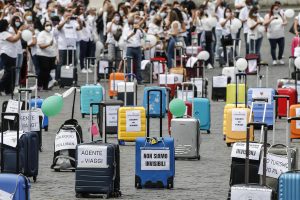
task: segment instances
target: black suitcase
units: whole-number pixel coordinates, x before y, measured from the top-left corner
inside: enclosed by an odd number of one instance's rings
[[[12,147],[7,145],[2,142],[4,138],[4,131],[1,131],[1,172],[4,173],[17,173],[15,174],[21,173],[28,177],[33,177],[35,183],[37,178],[38,173],[39,163],[39,138],[37,132],[27,132],[22,135],[17,141],[16,147]],[[2,113],[2,122],[5,116],[14,116],[19,125],[19,114],[15,113]],[[16,132],[17,134],[17,138],[19,138],[19,128]]]
[[[219,88],[219,86],[217,87],[215,83],[217,77],[221,77],[219,76],[213,76],[212,85],[212,95],[211,99],[214,101],[218,101],[221,100],[226,101],[226,84],[225,87],[220,86]],[[229,77],[227,77],[227,84],[229,84],[231,80],[231,78]]]
[[[75,185],[76,197],[83,197],[87,196],[91,194],[98,195],[106,195],[106,198],[113,197],[117,197],[121,196],[120,185],[120,152],[118,144],[107,143],[106,138],[106,134],[103,134],[104,144],[101,140],[88,143],[84,143],[77,145],[76,150],[76,162],[75,181]]]

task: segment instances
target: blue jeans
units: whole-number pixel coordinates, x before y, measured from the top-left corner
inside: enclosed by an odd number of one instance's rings
[[[171,37],[169,40],[169,41],[167,49],[167,66],[168,68],[172,68],[172,66],[173,62],[172,62],[174,58],[174,52],[176,41],[177,41],[175,37]]]
[[[260,56],[260,51],[262,43],[263,37],[259,38],[255,40],[250,39],[250,52],[254,52],[255,54],[259,54]],[[255,50],[254,48],[255,46]]]
[[[142,80],[141,72],[140,71],[141,69],[142,53],[141,47],[127,47],[126,57],[132,57],[133,59],[134,60],[128,59],[127,62],[127,72],[129,72],[134,73],[132,72],[131,71],[131,61],[134,67],[135,65],[136,73],[136,78],[138,82],[141,82]]]
[[[248,33],[244,33],[244,36],[246,48],[246,54],[249,54],[249,43],[246,41],[248,41],[247,37],[248,39]]]
[[[19,86],[20,78],[20,73],[23,62],[23,54],[19,54],[17,55],[16,64],[15,79],[15,86]]]
[[[35,68],[36,75],[38,76],[40,72],[40,68],[38,62],[37,55],[33,55],[32,57],[32,61]]]
[[[282,59],[282,57],[284,50],[285,41],[284,37],[280,38],[274,39],[269,39],[269,41],[271,48],[271,55],[273,60],[280,60]],[[278,44],[279,52],[278,50],[278,55],[277,59],[276,58],[276,50]]]

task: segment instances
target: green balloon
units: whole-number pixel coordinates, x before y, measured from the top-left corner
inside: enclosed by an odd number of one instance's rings
[[[186,111],[186,106],[183,100],[175,98],[175,99],[172,100],[169,105],[169,109],[172,114],[176,117],[180,117],[184,116],[184,115]]]
[[[63,98],[64,97],[55,95],[47,98],[43,101],[42,107],[42,111],[46,116],[51,117],[56,115],[60,113],[62,109],[63,105]]]

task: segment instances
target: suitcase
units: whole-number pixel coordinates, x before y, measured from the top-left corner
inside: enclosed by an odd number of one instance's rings
[[[246,69],[246,73],[249,75],[255,75],[257,74],[259,70],[260,56],[256,51],[255,53],[256,40],[254,40],[254,45],[253,49],[251,49],[251,45],[249,43],[250,53],[248,54],[246,54],[245,58],[247,61],[248,65]],[[248,37],[252,37],[256,35],[253,34],[248,35]]]
[[[146,115],[145,108],[143,107],[120,107],[118,111],[118,140],[119,144],[125,144],[123,143],[127,141],[130,142],[135,142],[137,137],[145,137],[146,135]]]
[[[175,118],[171,120],[171,135],[174,139],[175,153],[175,159],[179,158],[196,159],[200,160],[200,123],[198,119],[192,118]]]
[[[149,137],[150,131],[150,117],[147,117],[147,137],[137,138],[136,143],[135,177],[135,187],[139,189],[142,188],[166,188],[170,189],[174,187],[175,168],[174,145],[174,139],[170,137],[162,137],[162,115],[160,115],[160,137]],[[151,92],[160,92],[160,102],[163,102],[162,98],[163,94],[161,90],[155,89],[151,90],[148,90],[148,97]],[[164,105],[160,104],[161,112],[163,107]],[[149,105],[150,105],[149,101],[147,105]],[[150,110],[148,106],[148,110]]]
[[[2,173],[4,174],[0,174],[0,198],[3,200],[11,200],[9,199],[16,200],[29,200],[30,198],[30,189],[31,185],[30,182],[27,177],[21,174],[8,174]]]
[[[293,106],[291,105],[297,104],[297,91],[293,88],[278,88],[277,90],[277,94],[280,95],[285,95],[289,96],[289,106]],[[279,118],[280,119],[282,117],[287,117],[287,110],[289,107],[287,108],[287,99],[284,99],[280,98],[279,100],[278,98],[276,105],[277,103],[277,115]]]
[[[39,163],[39,138],[37,132],[27,132],[20,135],[19,126],[16,131],[7,131],[4,133],[2,129],[1,134],[1,173],[14,173],[18,174],[21,173],[28,177],[33,177],[33,181],[36,182],[38,173]],[[3,121],[5,116],[14,116],[19,125],[19,113],[2,113],[1,121]],[[15,142],[12,144],[8,144],[4,142],[5,137],[10,139]]]
[[[107,135],[108,134],[117,134],[118,132],[118,112],[119,108],[123,106],[123,101],[117,100],[110,100],[106,101],[102,101],[100,104],[100,117],[99,128],[103,136],[103,134],[102,129],[103,131],[103,126],[105,126],[104,129]]]
[[[298,170],[294,170],[292,169],[293,165],[292,165],[294,160],[291,160],[292,156],[292,151],[287,151],[288,163],[288,170],[290,171],[281,174],[278,179],[278,200],[284,200],[288,199],[289,200],[298,200],[300,197],[300,191],[298,188],[300,181],[300,175]],[[288,119],[288,123],[296,122],[296,121],[300,120],[300,117],[292,117]],[[290,149],[290,140],[287,140],[287,149]],[[289,134],[290,132],[290,125],[288,125],[287,133]]]
[[[38,98],[37,91],[37,87],[35,90],[35,94],[34,98],[32,98],[29,102],[30,107],[38,108],[41,109],[43,101],[43,99],[39,97]],[[48,116],[44,115],[43,114],[42,129],[45,129],[43,130],[48,131],[49,123],[49,121]],[[28,79],[31,78],[35,78],[35,85],[37,85],[37,76],[35,75],[27,75],[26,78],[27,78],[26,81],[26,88],[28,88]]]
[[[117,86],[117,99],[124,102],[124,106],[136,106],[137,104],[137,86],[136,82],[119,82]],[[125,97],[126,95],[126,99]]]
[[[298,121],[293,120],[290,124],[290,128],[291,132],[290,133],[290,137],[291,141],[294,139],[300,139],[300,127]],[[296,117],[300,116],[299,111],[300,113],[300,104],[297,104],[290,106],[290,117]]]
[[[114,98],[112,97],[117,96],[117,87],[118,83],[123,82],[124,82],[125,77],[124,73],[116,72],[112,72],[109,76],[109,81],[108,94],[110,98]],[[115,69],[110,67],[110,69],[114,69],[115,71]]]
[[[70,87],[72,86],[76,86],[78,78],[77,72],[77,68],[76,68],[74,59],[75,55],[74,50],[70,50],[72,51],[72,62],[70,65],[69,59],[69,55],[70,53],[68,49],[67,52],[67,65],[61,66],[60,70],[59,79],[59,84],[61,88],[64,88],[66,86]]]
[[[159,117],[161,114],[163,118],[164,117],[166,113],[167,107],[167,103],[168,99],[167,94],[167,90],[165,87],[161,87],[156,86],[152,87],[145,87],[144,90],[143,106],[148,114],[149,114],[149,117]],[[159,103],[160,97],[160,93],[156,91],[161,89],[162,93],[162,99],[163,109],[164,110],[160,111],[160,101]],[[148,99],[151,99],[149,100],[150,104],[150,109],[149,113],[147,110],[148,106]],[[149,90],[156,90],[149,93],[148,92]],[[147,95],[149,94],[150,96]]]
[[[236,98],[238,96],[237,102],[239,103],[237,104],[244,104],[246,100],[245,93],[246,90],[247,92],[247,86],[245,84],[241,83],[240,82],[237,87],[236,84],[232,83],[231,83],[227,85],[226,90],[226,104],[235,104]],[[236,86],[238,89],[238,95],[237,96],[236,94]]]
[[[109,78],[108,75],[109,74],[113,71],[109,71],[109,59],[107,58],[101,58],[103,59],[99,60],[98,65],[98,77],[97,75],[98,80],[104,79],[108,79]],[[111,68],[113,68],[112,66]]]
[[[106,132],[104,131],[102,142],[101,140],[93,141],[93,137],[91,134],[92,142],[86,143],[78,144],[76,148],[76,160],[75,183],[75,190],[77,198],[82,197],[88,197],[89,194],[95,194],[106,195],[106,198],[114,198],[122,196],[120,189],[120,155],[119,144],[107,143]]]
[[[227,84],[231,83],[230,82],[230,77],[225,76],[221,75],[222,76],[213,76],[212,83],[212,94],[211,98],[213,101],[217,101],[222,100],[226,102],[226,92]]]
[[[178,74],[168,74],[166,69],[165,73],[166,72],[165,74],[160,74],[159,77],[159,86],[164,87],[170,88],[170,99],[172,99],[175,95],[177,86],[181,83],[183,82],[183,76]]]
[[[99,84],[97,84],[97,72],[98,71],[94,70],[94,84],[89,84],[89,79],[88,74],[90,73],[86,73],[86,85],[80,87],[80,108],[82,117],[84,118],[85,116],[90,114],[90,110],[89,105],[92,103],[100,103],[103,99],[103,87]],[[90,65],[90,60],[96,58],[88,57],[84,60],[86,60],[87,69],[89,69]],[[92,109],[92,113],[95,114],[97,114],[98,109],[96,107]]]
[[[268,200],[272,200],[272,193],[273,193],[272,189],[266,186],[266,174],[267,168],[266,170],[267,158],[266,160],[267,152],[267,124],[254,122],[255,123],[248,123],[247,126],[247,136],[246,149],[245,170],[245,183],[243,184],[236,184],[231,187],[231,200],[244,200],[255,199]],[[261,185],[257,184],[250,184],[249,182],[249,178],[252,177],[252,174],[249,174],[249,152],[250,154],[249,147],[249,140],[250,136],[249,131],[251,125],[260,126],[264,127],[264,143],[263,164],[263,181]]]

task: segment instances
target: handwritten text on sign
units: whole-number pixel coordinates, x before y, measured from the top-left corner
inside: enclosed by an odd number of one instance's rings
[[[232,112],[232,131],[246,131],[247,129],[247,111],[243,109],[233,109]]]
[[[138,110],[129,110],[127,111],[126,112],[126,132],[140,132],[141,130],[141,112]]]
[[[20,117],[20,121],[22,130],[26,132],[31,131],[40,131],[39,113],[36,111],[21,111]],[[31,124],[30,128],[29,126],[29,121]]]
[[[77,155],[78,160],[77,163],[77,167],[82,168],[108,168],[107,161],[107,146],[91,145],[80,145],[78,146]]]
[[[141,170],[170,170],[170,150],[141,150]]]
[[[76,149],[77,142],[77,138],[76,133],[75,131],[68,131],[62,130],[56,135],[55,142],[55,152],[62,150],[72,149]]]
[[[237,158],[241,158],[245,159],[246,157],[246,143],[242,143],[238,142],[239,143],[234,143],[231,153],[231,157]],[[262,144],[254,143],[249,143],[249,159],[254,160],[259,160],[260,152],[261,152]]]
[[[119,110],[120,106],[106,106],[106,125],[109,127],[117,126],[118,120],[118,108]]]
[[[266,174],[268,177],[277,178],[283,173],[288,171],[288,160],[286,156],[282,156],[271,154],[267,154],[267,157]],[[262,175],[263,173],[263,159],[261,159],[259,170],[258,174]]]
[[[9,100],[7,104],[7,106],[5,112],[8,113],[18,113],[18,106],[19,102],[14,100]],[[14,120],[14,116],[6,116],[4,117],[5,119]],[[20,102],[20,107],[22,107],[23,102]]]

